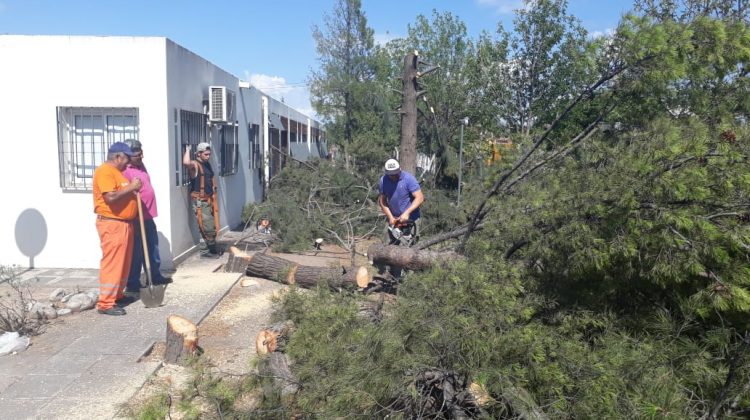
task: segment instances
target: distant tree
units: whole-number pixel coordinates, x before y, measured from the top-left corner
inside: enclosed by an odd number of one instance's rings
[[[750,3],[743,0],[635,0],[635,9],[639,11],[645,15],[660,20],[669,20],[683,22],[687,22],[699,17],[709,17],[724,20],[747,21],[750,16]]]
[[[503,86],[502,94],[496,98],[501,123],[508,132],[529,136],[533,129],[551,121],[580,90],[593,81],[590,73],[591,57],[586,55],[587,33],[576,18],[567,13],[567,0],[536,0],[527,2],[527,8],[518,10],[514,23],[514,32],[508,33],[499,25],[498,33],[503,42],[498,45],[502,48],[509,48],[509,55],[506,62],[499,63],[497,70],[499,74],[493,81]]]
[[[435,154],[440,163],[437,176],[442,179],[445,175],[454,179],[457,172],[458,133],[461,119],[473,116],[482,107],[481,96],[471,96],[472,89],[481,84],[478,78],[477,68],[469,65],[475,54],[475,44],[468,35],[465,23],[449,12],[439,12],[434,9],[430,20],[422,15],[417,16],[414,23],[409,25],[405,44],[408,48],[419,51],[420,58],[431,65],[439,66],[440,70],[418,81],[426,93],[420,104],[421,116],[418,120],[418,135],[419,151],[428,154]]]
[[[313,32],[321,67],[311,73],[310,86],[313,105],[316,111],[327,124],[330,139],[343,146],[345,155],[349,158],[353,145],[363,132],[370,132],[373,126],[380,126],[384,104],[380,94],[382,90],[375,82],[377,67],[374,51],[373,31],[368,25],[360,0],[337,0],[333,12],[324,17],[324,29],[314,25]]]

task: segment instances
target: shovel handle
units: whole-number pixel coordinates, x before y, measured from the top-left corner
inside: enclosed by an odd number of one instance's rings
[[[137,199],[138,213],[140,226],[141,238],[142,246],[143,244],[144,259],[146,267],[146,275],[148,283],[148,287],[152,289],[152,284],[150,260],[146,238],[145,226],[140,192],[137,192],[136,195]]]

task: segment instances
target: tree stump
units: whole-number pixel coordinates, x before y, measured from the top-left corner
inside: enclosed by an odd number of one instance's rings
[[[177,315],[170,315],[167,320],[166,346],[164,357],[164,362],[174,364],[183,365],[189,356],[195,355],[198,349],[198,341],[197,326],[187,319]]]
[[[260,331],[256,338],[256,350],[257,354],[265,354],[279,351],[283,352],[284,349],[289,336],[294,331],[294,325],[292,321],[284,321],[272,325]]]

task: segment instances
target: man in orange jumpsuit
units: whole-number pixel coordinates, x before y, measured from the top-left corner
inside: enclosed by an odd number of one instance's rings
[[[93,180],[94,211],[97,215],[96,226],[101,242],[102,254],[99,277],[99,298],[97,306],[99,314],[116,315],[125,315],[126,311],[117,305],[117,300],[122,301],[131,263],[133,239],[133,229],[131,221],[138,216],[136,193],[141,188],[141,181],[136,177],[131,183],[122,173],[128,164],[133,153],[129,146],[122,142],[116,142],[111,145],[108,151],[107,160],[95,170]]]

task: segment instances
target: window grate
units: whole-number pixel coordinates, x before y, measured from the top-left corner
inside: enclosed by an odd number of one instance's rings
[[[220,127],[221,149],[221,175],[224,176],[235,174],[237,172],[238,160],[238,146],[237,125],[224,125]]]
[[[261,167],[261,162],[262,158],[260,154],[260,148],[259,135],[260,129],[259,125],[255,124],[248,124],[249,134],[249,169],[257,169]]]
[[[180,110],[180,143],[179,147],[180,153],[180,162],[182,162],[182,157],[188,145],[192,146],[191,153],[195,152],[198,144],[202,142],[207,142],[207,116],[201,113],[193,112],[184,110]],[[190,180],[188,168],[182,166],[181,175],[181,185],[185,185],[189,184]],[[177,184],[180,185],[179,179]],[[191,158],[194,159],[194,154]]]
[[[64,190],[75,191],[93,191],[93,175],[96,168],[106,161],[108,148],[112,143],[131,139],[138,140],[139,135],[138,108],[95,108],[73,107],[57,107],[58,143],[60,187]]]

